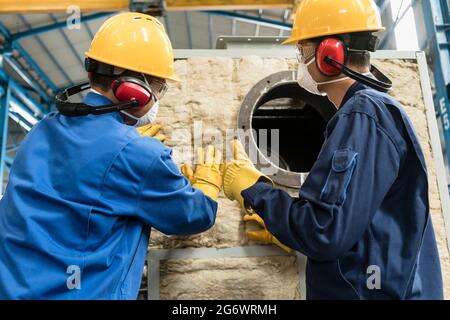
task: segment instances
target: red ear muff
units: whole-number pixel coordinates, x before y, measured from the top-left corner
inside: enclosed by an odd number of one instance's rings
[[[317,66],[320,72],[326,76],[336,76],[340,74],[341,70],[337,68],[325,60],[327,57],[333,59],[341,64],[345,64],[346,60],[346,48],[344,44],[341,40],[334,38],[329,38],[322,41],[317,49],[316,54],[316,60]]]
[[[116,98],[122,102],[135,100],[139,103],[138,107],[143,107],[151,101],[152,97],[152,92],[148,85],[144,82],[138,79],[131,77],[122,77],[112,82],[112,89]]]

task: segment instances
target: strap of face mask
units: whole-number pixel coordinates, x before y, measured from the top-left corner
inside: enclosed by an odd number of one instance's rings
[[[135,117],[135,116],[123,110],[120,112],[122,113],[133,119],[137,121],[138,119],[139,121],[139,117]]]
[[[346,77],[341,78],[328,81],[322,82],[317,82],[317,85],[322,85],[335,83],[343,81],[348,79],[350,78],[346,76]],[[316,58],[313,58],[310,62],[306,63],[306,65],[307,67],[312,64],[316,61]]]
[[[339,82],[350,79],[350,78],[346,76],[346,77],[341,78],[333,80],[323,82],[319,82],[316,84],[321,85],[330,84]]]

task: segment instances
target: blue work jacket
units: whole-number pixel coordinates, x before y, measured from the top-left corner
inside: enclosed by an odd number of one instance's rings
[[[308,256],[306,276],[307,299],[443,299],[443,293],[440,263],[429,210],[427,171],[423,154],[412,125],[402,107],[388,95],[369,88],[356,82],[348,91],[340,108],[327,125],[326,138],[318,157],[300,191],[298,198],[293,198],[283,191],[261,182],[242,192],[244,198],[264,220],[268,229],[283,243]]]
[[[171,157],[171,151],[156,139],[149,137],[141,137],[135,128],[124,123],[120,114],[116,113],[75,117],[67,117],[57,113],[51,113],[34,127],[24,140],[18,152],[11,170],[7,187],[0,204],[0,299],[136,299],[141,281],[151,226],[167,234],[180,235],[198,233],[210,228],[215,220],[217,203],[190,185],[189,181],[181,174]],[[90,91],[84,102],[93,106],[111,104],[108,99]]]

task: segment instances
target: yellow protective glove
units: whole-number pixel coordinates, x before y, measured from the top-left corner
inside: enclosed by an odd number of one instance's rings
[[[251,161],[248,157],[241,143],[235,138],[231,143],[233,154],[233,161],[227,165],[223,175],[224,183],[224,192],[228,199],[233,200],[237,200],[243,208],[245,208],[244,201],[241,195],[242,191],[250,187],[260,180],[273,184],[272,180],[256,169]]]
[[[259,242],[265,244],[272,244],[272,243],[276,245],[288,253],[292,253],[293,249],[290,248],[283,244],[275,237],[268,231],[262,218],[258,214],[254,213],[244,214],[243,220],[244,222],[253,221],[259,224],[262,228],[261,230],[253,231],[247,231],[246,233],[248,238],[253,241]]]
[[[221,165],[222,159],[222,155],[220,151],[215,149],[213,146],[208,146],[206,152],[206,157],[204,157],[204,152],[203,148],[197,148],[197,163],[198,163],[194,172],[188,164],[184,164],[180,169],[183,174],[190,182],[193,187],[202,191],[206,195],[215,200],[217,200],[222,184],[222,178],[223,166]]]
[[[162,142],[166,139],[166,136],[163,134],[159,134],[160,128],[161,130],[161,125],[157,124],[150,124],[140,127],[138,127],[137,130],[140,134],[141,136],[145,136],[152,137]]]

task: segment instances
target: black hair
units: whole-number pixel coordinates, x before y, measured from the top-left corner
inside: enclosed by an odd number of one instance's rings
[[[116,77],[109,76],[105,76],[97,73],[91,72],[90,75],[89,79],[91,83],[92,86],[95,86],[100,88],[105,91],[107,91],[111,88],[112,84],[116,78]]]
[[[347,65],[351,66],[357,69],[363,69],[370,68],[371,64],[370,59],[370,53],[367,51],[348,51],[347,56]]]
[[[374,36],[372,32],[360,32],[356,33],[352,33],[343,35],[344,42],[348,49],[347,60],[347,64],[354,67],[358,69],[363,69],[370,68],[371,63],[370,60],[370,55],[369,51],[376,51],[378,43],[378,37]],[[361,51],[352,51],[352,49],[357,50]]]

